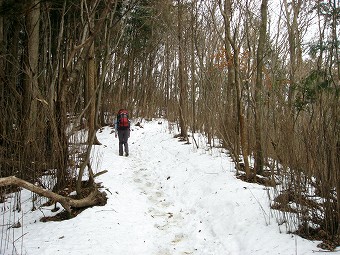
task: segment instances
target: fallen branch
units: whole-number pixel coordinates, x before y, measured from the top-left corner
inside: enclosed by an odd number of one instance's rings
[[[94,174],[93,178],[95,178],[99,176],[108,172],[108,170],[104,170],[100,172],[99,172],[95,174]]]
[[[12,185],[21,187],[26,189],[37,194],[48,198],[56,202],[59,202],[67,212],[71,213],[71,207],[78,208],[82,208],[102,204],[104,199],[106,200],[106,194],[101,192],[96,189],[90,193],[87,197],[78,200],[72,198],[63,196],[46,189],[40,187],[21,179],[14,176],[9,176],[11,177],[0,178],[0,187],[5,186]]]

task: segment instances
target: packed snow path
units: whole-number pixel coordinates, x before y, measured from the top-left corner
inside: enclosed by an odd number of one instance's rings
[[[278,226],[272,212],[269,208],[267,191],[263,186],[243,182],[235,178],[234,166],[226,154],[217,149],[197,149],[191,144],[184,144],[173,138],[166,121],[142,123],[143,128],[133,127],[129,141],[130,149],[130,157],[118,157],[118,141],[111,128],[105,127],[98,134],[98,138],[102,145],[94,147],[92,164],[96,171],[109,170],[106,174],[99,176],[96,181],[101,182],[108,195],[108,200],[106,206],[89,208],[73,219],[60,222],[38,222],[42,216],[50,214],[51,207],[30,212],[30,203],[26,206],[25,213],[19,215],[24,227],[14,230],[13,238],[17,254],[33,255],[37,254],[108,255],[183,255],[187,254],[200,255],[298,255],[317,254],[316,242],[309,241],[293,235],[286,234],[283,226]],[[7,251],[13,251],[10,246]]]
[[[177,141],[169,131],[168,123],[163,121],[142,124],[143,128],[134,127],[129,141],[130,147],[130,154],[128,158],[118,156],[118,140],[105,134],[110,131],[106,128],[98,138],[112,150],[105,153],[102,169],[109,169],[109,174],[103,178],[104,185],[112,188],[108,206],[112,207],[113,212],[110,217],[116,229],[109,235],[115,245],[108,247],[115,254],[148,254],[153,255],[188,254],[216,255],[261,254],[298,254],[300,243],[309,244],[308,255],[316,245],[297,237],[279,233],[279,229],[269,210],[267,194],[263,186],[241,182],[235,178],[234,167],[226,155],[218,150],[196,150],[193,145],[187,145]],[[112,153],[111,157],[106,153]],[[270,229],[269,224],[273,225]]]

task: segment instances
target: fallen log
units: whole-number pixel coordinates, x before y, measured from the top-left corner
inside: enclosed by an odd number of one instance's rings
[[[17,177],[13,176],[8,177],[0,178],[0,186],[6,186],[11,185],[21,187],[26,189],[37,194],[48,198],[56,202],[59,202],[67,212],[71,213],[71,208],[82,208],[97,205],[102,205],[106,200],[106,196],[105,192],[101,192],[97,189],[94,189],[87,197],[80,199],[75,199],[68,197],[63,196],[46,189],[42,188]]]

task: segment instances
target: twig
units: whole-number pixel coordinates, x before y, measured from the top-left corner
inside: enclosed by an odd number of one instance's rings
[[[115,209],[112,209],[108,210],[100,210],[95,212],[102,212],[109,211],[113,211],[117,213],[118,213]]]
[[[22,235],[13,241],[13,243],[14,243],[21,238],[27,234],[29,232],[26,232],[26,233]]]
[[[256,197],[254,195],[250,189],[248,189],[259,205],[263,213],[266,225],[269,225],[265,216],[268,216],[263,207]]]
[[[95,178],[99,176],[108,172],[108,170],[104,170],[100,172],[99,172],[95,174],[94,174],[93,178]]]

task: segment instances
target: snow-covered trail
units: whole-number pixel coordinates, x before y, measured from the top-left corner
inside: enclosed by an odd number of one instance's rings
[[[109,146],[113,146],[112,164],[110,176],[103,176],[103,181],[107,186],[114,187],[117,192],[113,194],[113,199],[108,199],[120,213],[116,215],[121,229],[132,230],[128,233],[118,231],[118,236],[113,238],[116,242],[114,254],[146,254],[151,255],[186,254],[219,255],[276,254],[309,254],[315,244],[297,237],[279,233],[279,229],[269,210],[267,194],[263,186],[243,182],[236,179],[233,164],[227,156],[217,150],[196,150],[193,145],[186,145],[177,141],[168,130],[167,122],[152,122],[144,124],[144,128],[134,128],[129,141],[130,147],[130,154],[128,158],[116,156],[118,151],[118,140],[109,141]],[[305,253],[306,245],[311,249]],[[115,179],[114,183],[110,184],[109,180]],[[107,137],[104,131],[103,137]],[[300,252],[301,243],[303,247]]]
[[[299,237],[279,232],[279,227],[269,209],[267,192],[263,186],[243,182],[235,178],[234,165],[227,156],[219,150],[195,149],[192,144],[188,145],[177,141],[169,131],[168,123],[163,120],[143,123],[143,128],[133,127],[129,141],[130,157],[118,157],[118,141],[111,128],[105,127],[98,134],[98,138],[102,145],[96,146],[93,152],[93,167],[96,171],[109,170],[104,174],[99,176],[96,181],[101,182],[108,195],[107,205],[101,207],[97,206],[86,210],[73,219],[60,222],[38,222],[42,216],[52,214],[50,206],[31,212],[31,204],[28,199],[29,193],[22,192],[23,209],[12,222],[22,221],[23,227],[18,229],[10,229],[4,238],[15,241],[16,254],[11,247],[0,250],[0,254],[9,254],[46,255],[55,254],[90,255],[94,254],[109,255],[183,255],[187,254],[200,255],[302,255],[317,254],[316,243]]]
[[[225,244],[210,226],[209,217],[214,217],[211,213],[208,207],[204,205],[205,194],[213,194],[214,190],[218,190],[218,186],[213,187],[212,179],[219,177],[220,173],[223,173],[228,165],[228,160],[224,168],[220,157],[212,164],[204,165],[202,158],[196,160],[191,157],[205,155],[197,155],[193,151],[192,145],[185,145],[172,138],[172,135],[164,136],[168,131],[168,127],[161,124],[157,128],[146,125],[144,130],[136,141],[138,150],[133,160],[137,167],[139,165],[141,171],[135,171],[135,180],[142,191],[148,198],[151,204],[148,212],[155,221],[154,227],[156,227],[155,236],[158,241],[156,247],[156,254],[238,254],[232,246],[237,245],[234,240],[229,239],[228,244],[228,249],[226,249]],[[201,181],[204,185],[199,186]]]

